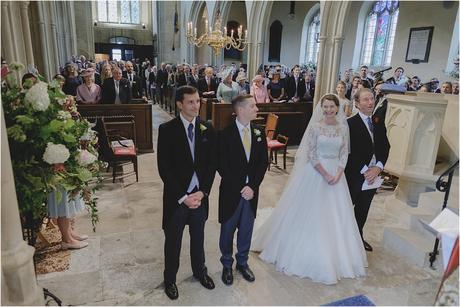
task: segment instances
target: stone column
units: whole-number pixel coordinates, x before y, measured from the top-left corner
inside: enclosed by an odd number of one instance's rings
[[[5,123],[3,115],[1,117],[1,159],[2,163],[1,174],[1,226],[2,278],[1,284],[2,294],[2,305],[44,305],[43,290],[37,284],[33,262],[34,248],[26,244],[23,239],[19,216],[15,187]]]
[[[70,2],[66,2],[67,6],[68,19],[70,32],[70,42],[72,54],[75,54],[76,56],[80,56],[77,53],[77,37],[76,30],[75,17],[74,2],[72,1],[68,1]]]
[[[28,9],[30,2],[28,1],[22,1],[24,2],[20,2],[21,18],[22,28],[24,40],[24,44],[27,62],[27,64],[35,64],[34,61],[33,49],[32,44],[30,28],[29,20]]]
[[[45,13],[44,5],[47,3],[41,2],[37,2],[38,14],[38,22],[40,37],[40,47],[43,59],[43,67],[44,71],[42,72],[48,79],[52,77],[50,71],[50,67],[49,54],[47,44],[48,41],[47,36],[45,17]]]
[[[2,1],[1,6],[1,12],[2,16],[1,21],[2,30],[1,41],[3,57],[5,58],[7,62],[11,62],[17,60],[15,52],[14,53],[12,34],[10,24],[10,17],[9,10],[10,2],[6,1]]]

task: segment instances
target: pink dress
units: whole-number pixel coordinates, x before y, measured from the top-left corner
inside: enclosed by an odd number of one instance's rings
[[[251,94],[254,98],[257,104],[258,103],[269,103],[270,101],[269,96],[267,90],[267,89],[263,84],[261,87],[257,87],[254,83],[251,87]]]
[[[98,103],[101,99],[101,90],[100,86],[94,83],[93,83],[89,89],[86,84],[82,84],[77,87],[76,94],[76,99],[79,103],[88,104],[93,104]]]

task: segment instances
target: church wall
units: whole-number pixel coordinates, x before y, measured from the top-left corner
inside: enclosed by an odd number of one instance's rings
[[[88,1],[74,1],[75,11],[75,21],[76,25],[77,45],[77,55],[83,55],[87,58],[94,59],[94,30],[93,21],[96,19],[92,19],[92,14],[87,13],[92,11],[92,3]]]
[[[444,7],[444,1],[432,1],[410,2],[400,1],[400,11],[397,26],[391,63],[393,69],[385,74],[385,78],[391,77],[395,68],[399,66],[404,67],[406,75],[411,76],[416,75],[426,82],[432,77],[437,77],[441,80],[451,80],[444,72],[451,47],[452,35],[458,9],[458,2],[452,2],[452,7],[448,8]],[[346,22],[345,37],[341,58],[340,71],[342,72],[348,68],[352,68],[356,71],[359,67],[359,63],[360,49],[355,45],[360,10],[363,2],[353,2]],[[428,63],[413,64],[405,61],[410,28],[426,26],[434,26],[434,30],[433,35]]]
[[[157,1],[157,6],[158,16],[157,14],[158,22],[158,63],[164,62],[169,63],[174,63],[181,62],[181,50],[180,52],[181,45],[185,43],[184,40],[180,40],[180,32],[174,35],[174,18],[175,4],[176,2],[172,1]],[[177,1],[178,12],[180,12],[181,2]],[[175,51],[172,50],[173,42],[174,42]],[[181,25],[179,25],[180,30],[181,32]]]
[[[263,60],[264,63],[277,64],[274,62],[272,63],[268,62],[269,38],[269,27],[275,20],[279,20],[283,24],[282,37],[282,42],[280,56],[280,63],[287,65],[288,67],[292,67],[293,65],[298,64],[300,53],[303,23],[306,15],[312,6],[316,4],[316,1],[297,1],[295,8],[295,16],[292,20],[288,15],[290,10],[290,1],[275,1],[273,5],[265,37]]]
[[[245,6],[244,2],[234,2],[231,6],[227,21],[235,21],[239,23],[239,24],[243,26],[243,34],[244,36],[244,32],[247,28],[246,6]],[[241,62],[243,63],[247,63],[247,52],[243,50],[242,58]],[[227,64],[231,64],[231,62],[238,62],[235,60],[230,58],[225,60],[226,65]]]

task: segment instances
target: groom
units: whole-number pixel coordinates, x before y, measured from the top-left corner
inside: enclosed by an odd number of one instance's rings
[[[219,221],[221,225],[221,229],[219,245],[222,255],[220,259],[223,266],[222,281],[227,285],[231,285],[233,281],[232,265],[233,261],[233,244],[234,232],[238,227],[237,243],[236,268],[246,280],[251,282],[255,280],[255,276],[248,266],[248,259],[255,216],[257,207],[259,187],[263,179],[268,165],[267,142],[263,130],[250,123],[257,117],[257,108],[252,95],[239,95],[232,100],[232,108],[236,114],[236,120],[222,131],[219,138],[219,157],[218,170],[222,178],[220,186],[219,201]]]
[[[183,230],[188,224],[190,235],[190,253],[193,276],[198,279],[205,288],[211,289],[215,287],[212,279],[208,276],[205,264],[204,247],[204,230],[205,222],[208,216],[208,198],[215,175],[216,165],[216,140],[215,133],[212,127],[199,119],[200,98],[196,88],[189,86],[182,86],[177,89],[176,96],[176,103],[180,112],[179,116],[164,124],[160,125],[158,139],[158,168],[161,179],[164,183],[163,202],[163,228],[165,236],[165,243],[164,247],[165,263],[164,278],[165,292],[170,299],[178,299],[178,290],[176,284],[176,275],[178,271]]]
[[[348,119],[350,135],[350,152],[345,170],[345,173],[354,207],[355,216],[360,233],[363,240],[363,244],[366,251],[372,251],[372,246],[364,240],[363,234],[363,230],[372,200],[376,192],[376,189],[366,190],[362,190],[364,179],[371,185],[383,170],[388,157],[390,146],[387,136],[384,122],[373,116],[375,102],[373,93],[370,89],[362,88],[355,93],[354,99],[359,110],[358,114]],[[364,165],[368,166],[368,170],[363,174],[360,173]]]

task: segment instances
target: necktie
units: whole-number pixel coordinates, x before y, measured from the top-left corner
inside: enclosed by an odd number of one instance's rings
[[[194,128],[193,124],[191,122],[188,127],[188,137],[191,143],[192,141],[193,143],[194,136],[193,132]]]
[[[368,117],[367,119],[367,123],[371,132],[372,134],[373,132],[374,127],[373,125],[371,117]]]
[[[210,79],[207,79],[208,91],[211,91],[211,86]]]
[[[249,135],[249,131],[248,127],[244,127],[243,130],[243,144],[246,154],[249,154],[250,152],[250,147],[251,147]]]

